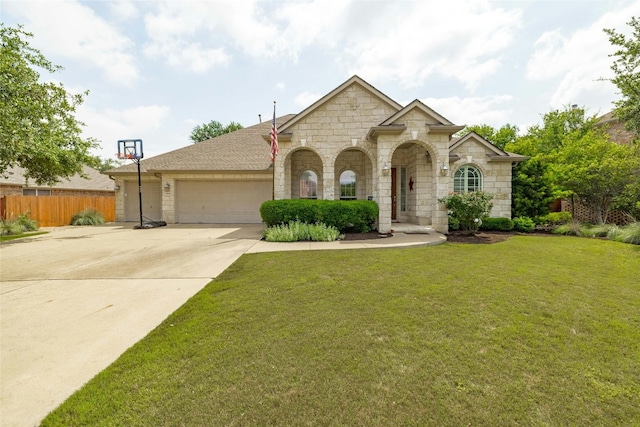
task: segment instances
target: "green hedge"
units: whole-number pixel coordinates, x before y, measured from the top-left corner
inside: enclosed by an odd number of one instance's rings
[[[350,232],[367,232],[375,228],[378,217],[378,206],[374,201],[356,200],[351,201],[329,200],[289,199],[267,201],[262,204],[260,211],[263,222],[268,226],[282,225],[298,220],[303,223],[312,224],[320,223],[337,228],[341,233]]]
[[[492,231],[509,231],[514,228],[514,224],[512,220],[508,218],[495,218],[491,217],[489,218],[484,218],[480,227],[481,230]]]

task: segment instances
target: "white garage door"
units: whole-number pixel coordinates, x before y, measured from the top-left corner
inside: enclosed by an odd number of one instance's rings
[[[180,223],[261,223],[259,208],[263,202],[272,198],[272,181],[177,181],[176,186],[176,220]]]
[[[142,182],[142,211],[143,217],[156,221],[162,219],[162,203],[161,182]],[[129,221],[140,222],[139,194],[137,181],[126,181],[125,188],[125,221]]]

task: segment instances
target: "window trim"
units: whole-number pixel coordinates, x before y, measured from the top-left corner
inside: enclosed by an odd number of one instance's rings
[[[299,184],[299,198],[304,199],[317,199],[318,197],[317,192],[318,194],[318,175],[314,170],[310,169],[305,169],[300,173]],[[315,195],[313,196],[304,196],[302,195],[303,187],[303,175],[308,172],[312,173],[315,178],[315,191],[314,189]]]
[[[474,165],[468,164],[462,166],[455,171],[453,178],[453,189],[455,193],[459,193],[481,191],[483,190],[483,175],[481,169]],[[477,183],[473,184],[471,190],[469,184],[471,179],[477,181]],[[469,171],[474,171],[475,176],[470,176]],[[461,183],[461,187],[457,185]]]
[[[339,178],[340,200],[357,200],[357,189],[358,175],[355,170],[349,169],[345,169],[340,173]],[[346,185],[353,186],[353,192],[352,190],[353,195],[343,195],[343,191],[342,176],[349,172],[353,174],[353,184],[344,184]]]

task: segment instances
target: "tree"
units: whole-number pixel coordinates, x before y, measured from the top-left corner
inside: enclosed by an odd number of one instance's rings
[[[81,128],[84,124],[76,120],[74,116],[76,109],[83,101],[88,92],[73,95],[67,92],[62,84],[39,82],[39,74],[33,67],[39,67],[51,73],[61,70],[60,66],[52,64],[36,49],[29,46],[27,39],[34,36],[23,30],[21,26],[14,28],[0,25],[0,175],[5,176],[8,169],[18,165],[25,169],[25,176],[39,184],[53,184],[60,178],[69,177],[82,171],[82,166],[91,162],[89,150],[98,146],[94,139],[81,139]]]
[[[194,144],[196,143],[228,133],[244,128],[241,124],[231,121],[227,126],[223,126],[220,122],[213,120],[208,123],[195,126],[191,133],[190,138]]]
[[[549,213],[551,204],[556,198],[554,191],[554,187],[547,172],[547,164],[543,163],[539,157],[533,157],[514,166],[512,173],[512,217],[528,217],[534,219]]]
[[[563,147],[557,152],[555,161],[551,167],[557,183],[577,196],[581,202],[596,212],[598,222],[603,224],[615,200],[622,195],[627,187],[638,181],[638,158],[630,152],[632,147],[621,145],[611,142],[604,132],[599,132],[594,130],[580,137],[572,135],[565,139]]]
[[[124,163],[123,161],[110,158],[101,158],[98,156],[94,156],[91,163],[88,165],[102,172],[108,170],[117,168],[123,165]]]
[[[615,114],[619,119],[623,121],[628,129],[640,136],[640,19],[633,17],[627,24],[633,29],[632,34],[628,39],[624,34],[618,33],[612,29],[604,29],[605,33],[608,34],[610,43],[618,48],[618,51],[608,56],[616,58],[611,67],[615,75],[610,81],[617,86],[623,99],[613,102],[616,106]]]
[[[543,116],[542,125],[535,125],[529,128],[526,134],[506,144],[505,149],[531,158],[514,166],[512,176],[512,217],[526,216],[534,219],[549,213],[551,201],[571,194],[568,190],[559,185],[550,167],[556,160],[554,156],[563,145],[568,135],[579,138],[594,127],[596,120],[595,116],[586,117],[584,108],[566,107],[562,110],[553,110]]]
[[[458,134],[463,135],[473,131],[474,132],[486,139],[494,145],[503,150],[507,144],[515,142],[518,137],[519,128],[514,125],[507,124],[498,129],[496,129],[489,125],[483,124],[481,125],[473,125],[467,126]]]

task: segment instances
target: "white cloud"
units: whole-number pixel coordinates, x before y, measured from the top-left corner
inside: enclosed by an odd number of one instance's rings
[[[614,28],[618,31],[628,32],[628,27],[625,23],[634,15],[640,15],[640,0],[624,8],[605,14],[591,25],[567,35],[558,30],[553,31],[542,34],[535,43],[535,51],[527,65],[526,78],[533,80],[558,80],[557,84],[549,102],[551,108],[560,108],[575,102],[590,104],[589,100],[600,103],[606,95],[611,93],[611,83],[599,80],[611,76],[610,66],[612,60],[608,55],[614,51],[608,40],[608,36],[603,32],[603,28]]]
[[[101,148],[98,153],[103,157],[112,158],[117,151],[117,139],[138,138],[143,139],[145,157],[161,153],[177,141],[166,141],[167,135],[162,129],[170,114],[170,108],[166,106],[153,105],[141,106],[119,110],[108,108],[99,110],[87,105],[83,105],[78,108],[77,118],[85,123],[90,130],[83,133],[83,137],[92,137],[100,140]],[[163,142],[167,145],[162,146]]]
[[[131,1],[123,0],[113,2],[109,2],[109,7],[114,15],[119,19],[124,21],[133,19],[138,17],[138,10],[135,4]]]
[[[94,13],[92,9],[73,0],[49,2],[42,1],[4,2],[5,11],[25,23],[25,28],[35,34],[33,45],[45,51],[69,58],[91,67],[99,68],[111,83],[130,85],[139,78],[139,71],[134,57],[131,52],[134,46],[132,40],[123,35],[122,32]],[[65,19],[55,19],[57,15]]]
[[[305,91],[296,96],[294,100],[294,105],[298,107],[305,108],[309,107],[311,105],[315,102],[319,100],[323,95],[307,92]]]
[[[353,74],[360,74],[374,81],[396,80],[404,87],[421,86],[427,78],[435,74],[459,80],[472,90],[483,80],[497,71],[501,64],[501,52],[513,43],[513,33],[520,26],[521,13],[517,10],[508,11],[497,7],[492,2],[464,1],[448,2],[390,3],[385,11],[378,11],[378,25],[372,26],[362,35],[345,39],[347,46],[344,51],[347,55],[338,61]],[[455,16],[455,20],[441,19],[446,16]]]
[[[462,98],[458,97],[436,98],[429,98],[421,99],[421,101],[454,123],[462,125],[487,124],[497,127],[500,127],[509,122],[511,110],[508,106],[513,100],[512,95],[495,95],[483,97],[470,97]]]

